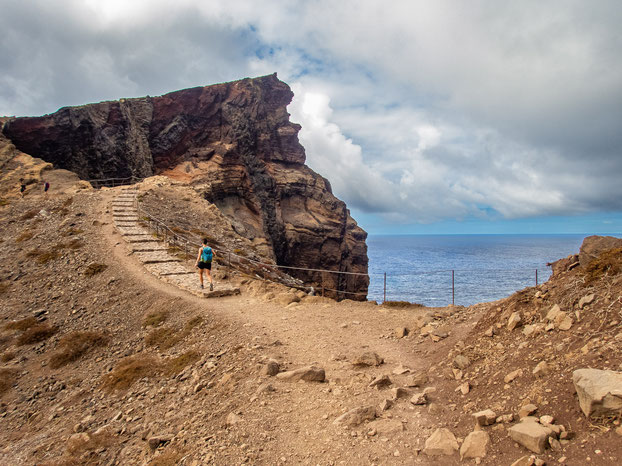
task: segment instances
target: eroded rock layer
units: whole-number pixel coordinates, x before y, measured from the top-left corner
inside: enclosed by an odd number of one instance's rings
[[[366,234],[350,216],[345,204],[333,195],[329,182],[305,166],[305,151],[298,140],[299,125],[290,123],[286,107],[294,96],[289,87],[274,75],[263,77],[183,90],[157,97],[147,97],[64,108],[53,114],[37,117],[13,118],[4,125],[3,132],[19,150],[77,173],[83,179],[141,177],[162,174],[191,183],[208,200],[218,206],[230,219],[238,232],[260,244],[280,265],[353,273],[345,274],[291,270],[291,274],[327,290],[342,291],[332,296],[362,300],[367,293],[368,281],[367,272]]]

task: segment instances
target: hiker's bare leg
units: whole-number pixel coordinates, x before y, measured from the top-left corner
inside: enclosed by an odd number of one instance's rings
[[[213,281],[212,277],[211,272],[209,269],[206,269],[206,271],[207,277],[211,285],[212,283],[213,285]]]
[[[203,269],[199,268],[198,271],[200,282],[201,285],[203,285]]]

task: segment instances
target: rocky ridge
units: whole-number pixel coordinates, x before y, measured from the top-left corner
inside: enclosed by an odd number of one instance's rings
[[[149,97],[63,108],[51,115],[8,119],[3,126],[3,133],[19,150],[76,173],[83,179],[137,176],[141,178],[161,174],[192,185],[198,194],[217,206],[229,219],[238,233],[263,247],[262,253],[280,265],[355,273],[360,275],[327,274],[293,269],[292,274],[310,284],[330,290],[336,298],[365,299],[368,284],[365,233],[351,217],[345,204],[334,196],[328,181],[305,166],[305,154],[297,136],[300,126],[290,122],[286,107],[294,96],[289,87],[274,75],[263,77],[183,90],[157,97]]]

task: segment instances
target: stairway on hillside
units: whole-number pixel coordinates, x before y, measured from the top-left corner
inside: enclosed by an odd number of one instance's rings
[[[128,245],[134,256],[139,259],[147,270],[161,279],[195,295],[210,298],[234,295],[240,293],[239,289],[223,283],[215,283],[213,291],[200,289],[197,273],[188,263],[172,254],[164,241],[160,239],[140,223],[137,208],[137,191],[133,189],[124,189],[112,202],[112,212],[115,226]],[[210,282],[204,277],[207,287]]]

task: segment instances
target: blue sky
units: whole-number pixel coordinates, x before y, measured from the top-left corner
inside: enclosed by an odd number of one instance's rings
[[[0,115],[35,115],[53,112],[60,107],[120,98],[162,94],[178,89],[274,73],[291,86],[296,95],[289,109],[292,120],[301,124],[300,140],[306,149],[308,166],[329,179],[337,196],[346,202],[359,224],[371,233],[620,233],[622,229],[622,69],[622,9],[617,1],[525,0],[520,2],[425,0],[262,1],[64,0],[0,0]]]

